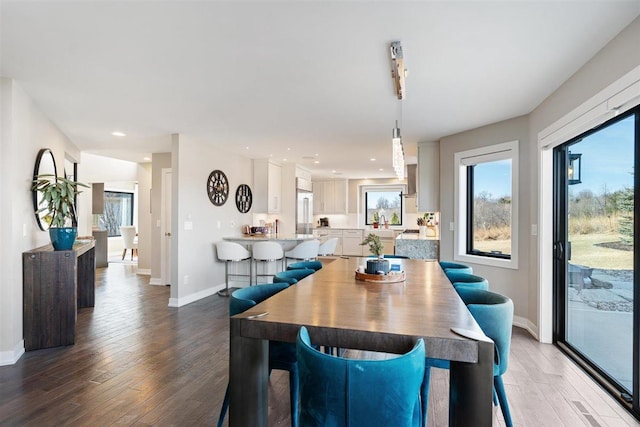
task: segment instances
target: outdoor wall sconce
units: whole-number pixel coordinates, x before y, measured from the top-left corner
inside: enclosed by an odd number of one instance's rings
[[[581,183],[581,159],[582,153],[575,153],[568,152],[568,185],[573,185]]]

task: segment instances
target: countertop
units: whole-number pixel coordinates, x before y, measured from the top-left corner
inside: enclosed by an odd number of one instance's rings
[[[436,241],[440,241],[439,237],[435,236],[432,236],[422,237],[417,233],[405,233],[397,236],[396,240],[415,240]]]
[[[263,235],[245,235],[229,237],[224,237],[223,240],[228,241],[256,242],[261,241],[300,241],[309,240],[317,238],[311,234],[265,234]]]

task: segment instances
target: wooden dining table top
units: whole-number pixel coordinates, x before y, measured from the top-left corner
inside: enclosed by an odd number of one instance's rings
[[[484,335],[453,287],[437,261],[405,259],[388,259],[393,264],[400,264],[400,268],[406,273],[406,281],[394,283],[376,283],[357,280],[354,276],[358,266],[366,264],[366,258],[353,257],[349,259],[339,258],[318,271],[245,312],[234,317],[240,319],[241,335],[245,337],[294,342],[300,326],[307,326],[313,342],[322,345],[401,354],[410,349],[417,338],[425,338],[427,357],[472,363],[478,362],[478,349],[476,341],[453,332],[451,328],[458,328],[480,336]]]

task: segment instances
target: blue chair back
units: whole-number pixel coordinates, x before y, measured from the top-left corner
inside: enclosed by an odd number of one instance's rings
[[[273,279],[273,283],[286,283],[290,285],[296,284],[297,282],[310,275],[316,272],[315,270],[309,269],[296,269],[292,270],[288,270],[281,272],[276,273]]]
[[[493,292],[467,288],[458,290],[459,295],[485,334],[494,341],[495,346],[496,358],[494,365],[494,376],[498,376],[503,374],[507,371],[510,348],[514,308],[513,303],[508,297]]]
[[[297,262],[290,264],[287,266],[287,270],[306,269],[311,269],[315,271],[321,270],[323,266],[321,261],[300,261],[302,262]]]
[[[473,268],[464,264],[444,261],[440,261],[440,266],[447,274],[448,270],[453,270],[466,273],[469,274],[473,274]]]
[[[475,275],[462,272],[458,270],[454,269],[455,270],[447,270],[446,274],[452,284],[456,290],[461,286],[484,290],[489,290],[489,284],[487,280],[482,277]]]
[[[305,426],[348,426],[352,427],[389,426],[407,426],[420,425],[421,419],[419,392],[424,373],[425,359],[425,349],[423,340],[419,339],[411,351],[394,359],[380,360],[359,360],[330,356],[313,348],[306,328],[302,327],[298,333],[297,342],[300,402],[299,423]]]
[[[275,283],[271,284],[258,285],[239,289],[232,293],[229,302],[229,311],[230,317],[241,313],[256,305],[288,287],[287,283]]]

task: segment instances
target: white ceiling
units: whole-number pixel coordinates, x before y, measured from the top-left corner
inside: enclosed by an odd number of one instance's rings
[[[169,135],[174,133],[254,158],[271,156],[307,166],[315,176],[331,176],[332,169],[349,178],[392,177],[390,131],[398,118],[409,161],[415,163],[415,142],[433,140],[468,129],[529,113],[640,13],[640,1],[424,1],[376,1],[140,2],[62,2],[53,0],[43,2],[1,1],[1,76],[15,78],[43,110],[82,151],[141,162],[153,152],[170,152]],[[388,45],[393,40],[401,40],[408,72],[405,101],[395,99]],[[110,135],[116,129],[128,134],[124,139]]]

